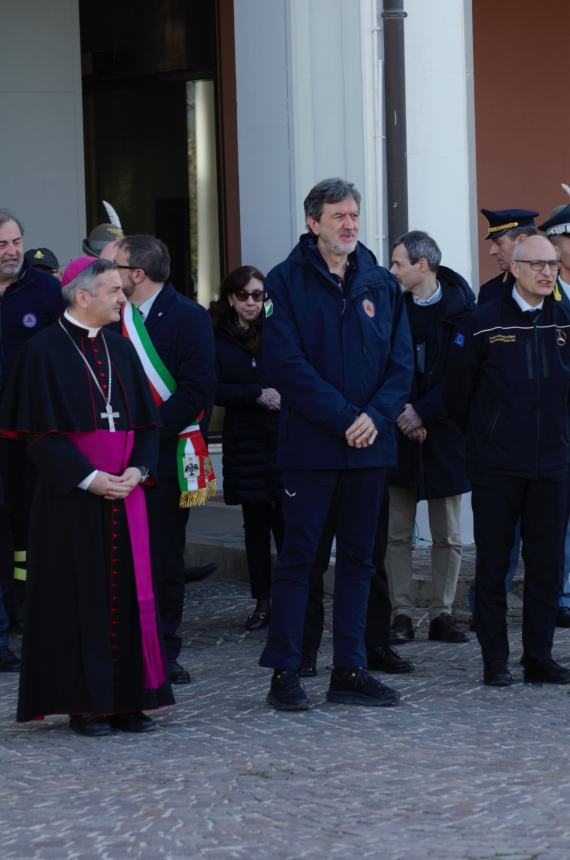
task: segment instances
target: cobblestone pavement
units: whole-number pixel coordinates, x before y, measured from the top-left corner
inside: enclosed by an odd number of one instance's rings
[[[401,649],[418,664],[415,675],[391,678],[403,696],[399,708],[371,709],[327,704],[325,699],[331,650],[330,629],[326,632],[318,677],[306,683],[313,707],[308,713],[282,714],[263,705],[270,673],[256,665],[264,636],[244,634],[242,624],[252,604],[246,584],[208,580],[188,588],[183,663],[192,670],[193,684],[176,688],[177,706],[159,712],[159,731],[147,736],[116,735],[95,740],[70,733],[63,716],[21,726],[14,722],[17,676],[0,675],[0,860],[121,860],[127,858],[178,860],[242,858],[363,858],[461,860],[563,860],[570,857],[570,761],[569,700],[567,688],[523,685],[520,666],[520,627],[511,621],[512,666],[519,683],[507,690],[483,688],[477,644],[449,645],[426,642],[427,620],[421,616],[417,639]],[[570,665],[570,631],[557,631],[555,655]]]

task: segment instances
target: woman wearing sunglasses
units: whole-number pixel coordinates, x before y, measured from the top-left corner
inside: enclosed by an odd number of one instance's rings
[[[213,318],[216,346],[216,405],[225,407],[223,434],[223,463],[224,497],[226,504],[242,504],[246,551],[252,595],[257,604],[245,623],[248,630],[257,630],[267,625],[270,617],[271,569],[271,535],[273,535],[278,553],[282,544],[281,478],[276,466],[276,456],[280,401],[280,393],[268,385],[261,360],[263,289],[264,275],[252,266],[242,266],[230,273],[222,283],[219,300],[211,303],[210,312]]]

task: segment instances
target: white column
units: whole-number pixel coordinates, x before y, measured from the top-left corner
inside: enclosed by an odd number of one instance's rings
[[[213,81],[197,81],[195,92],[196,148],[197,217],[198,251],[197,300],[206,307],[218,288],[220,277],[218,203],[214,98]]]

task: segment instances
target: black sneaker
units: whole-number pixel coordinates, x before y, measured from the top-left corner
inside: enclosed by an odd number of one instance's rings
[[[293,669],[276,669],[272,677],[270,689],[267,698],[267,703],[277,709],[287,711],[300,711],[309,709],[309,702],[297,671]]]
[[[327,701],[346,704],[356,704],[368,706],[392,706],[398,704],[400,697],[400,693],[383,684],[361,668],[351,667],[353,668],[336,668],[332,670],[329,689],[327,693]]]
[[[407,674],[415,671],[415,666],[411,661],[403,659],[395,648],[387,646],[378,646],[368,652],[367,663],[367,669],[374,671],[382,671],[393,674]]]
[[[532,661],[526,658],[524,665],[524,680],[527,682],[533,682],[559,684],[570,684],[570,669],[563,666],[551,658],[538,661]]]

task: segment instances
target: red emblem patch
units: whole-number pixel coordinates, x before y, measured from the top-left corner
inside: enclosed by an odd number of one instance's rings
[[[362,301],[362,306],[364,311],[369,318],[374,318],[376,311],[375,306],[372,301],[366,299]]]

